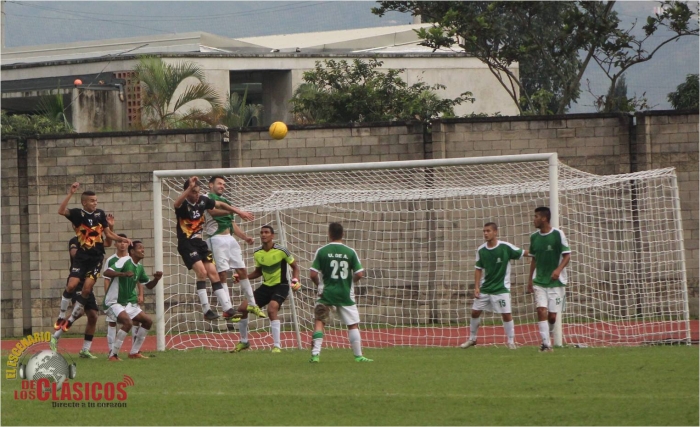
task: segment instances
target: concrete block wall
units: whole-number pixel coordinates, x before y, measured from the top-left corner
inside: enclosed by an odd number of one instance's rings
[[[637,140],[640,152],[638,170],[644,170],[671,167],[676,169],[679,191],[688,277],[691,300],[691,308],[697,312],[700,276],[699,270],[700,248],[699,197],[700,193],[698,167],[699,162],[698,125],[698,113],[680,112],[675,114],[650,112],[637,115]]]
[[[660,167],[676,166],[680,189],[688,274],[692,294],[697,295],[698,273],[698,113],[657,112],[636,117],[636,127],[628,115],[581,115],[542,117],[509,117],[445,120],[434,125],[431,133],[424,134],[421,126],[407,123],[363,124],[348,126],[291,126],[288,136],[280,141],[271,140],[266,129],[259,128],[231,133],[229,144],[222,144],[220,130],[83,134],[27,141],[27,152],[17,151],[17,141],[2,141],[2,336],[19,336],[27,329],[49,330],[56,314],[68,267],[67,242],[73,235],[68,221],[55,213],[70,184],[76,180],[82,183],[82,188],[97,191],[100,208],[115,214],[117,230],[144,240],[148,249],[145,267],[150,273],[153,265],[152,171],[160,169],[189,169],[346,163],[519,154],[556,151],[566,165],[597,174],[615,174]],[[380,298],[429,299],[430,289],[419,286],[389,290]],[[423,303],[406,311],[423,319],[430,310],[437,309],[454,320],[455,306],[427,307]],[[470,223],[469,218],[440,218],[440,225],[432,233],[438,239],[450,235],[449,222]],[[427,230],[415,229],[416,247],[431,234]],[[447,285],[439,292],[445,295],[462,295],[465,291]],[[23,305],[22,292],[27,286],[31,295],[29,306]],[[147,311],[153,312],[153,293],[147,293]],[[311,222],[316,215],[311,211],[303,221]],[[377,316],[391,317],[391,313],[379,310]],[[69,206],[79,207],[77,195]],[[24,232],[19,219],[25,211]],[[102,296],[102,286],[96,286],[98,298]],[[423,219],[420,209],[411,215]],[[26,184],[21,184],[21,174],[26,176]],[[27,167],[24,173],[20,168],[24,161]],[[105,327],[103,318],[98,327]]]
[[[28,237],[29,250],[24,261],[29,269],[31,293],[31,326],[34,331],[49,330],[57,314],[69,267],[68,241],[75,235],[69,221],[56,213],[71,184],[76,181],[81,183],[80,189],[70,202],[69,207],[80,207],[80,192],[90,190],[97,192],[99,208],[116,216],[115,231],[125,233],[131,238],[144,241],[148,254],[144,264],[149,275],[153,273],[153,232],[152,171],[162,169],[189,169],[219,167],[221,163],[221,131],[208,129],[204,131],[173,132],[169,134],[159,132],[144,132],[72,135],[68,138],[27,140],[27,186],[19,189],[16,168],[12,170],[12,147],[16,142],[3,140],[3,184],[7,183],[3,190],[2,208],[3,230],[10,239],[3,239],[2,285],[3,289],[3,317],[5,313],[6,298],[12,301],[14,321],[3,322],[3,336],[21,336],[23,331],[21,311],[22,307],[20,269],[18,243],[19,193],[26,192],[29,229]],[[95,286],[98,302],[105,295],[101,278]],[[148,311],[153,312],[153,294],[149,293],[146,301]],[[82,331],[85,319],[80,319],[75,325],[76,331]],[[105,321],[98,321],[98,331],[104,330]],[[115,251],[107,248],[107,257]],[[11,286],[11,295],[5,292]]]
[[[418,160],[424,158],[423,134],[422,126],[414,123],[375,123],[344,127],[332,126],[328,127],[310,126],[301,127],[291,126],[287,136],[281,140],[275,140],[270,137],[266,127],[238,133],[231,132],[231,167],[250,167],[375,162],[406,160]]]

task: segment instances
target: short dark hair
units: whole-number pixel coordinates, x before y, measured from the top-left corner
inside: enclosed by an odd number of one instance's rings
[[[128,238],[128,236],[127,235],[123,233],[118,233],[120,234],[116,234],[120,237],[124,238]]]
[[[551,220],[551,212],[549,208],[548,207],[540,206],[542,207],[538,207],[535,209],[535,213],[540,213],[540,215],[546,218],[549,223]]]
[[[484,227],[490,227],[494,230],[497,231],[498,229],[498,225],[494,222],[489,222],[485,224],[484,223]]]
[[[217,180],[215,179],[220,179],[224,181],[225,181],[225,178],[223,176],[215,175],[210,178],[208,182],[211,183],[213,183]]]
[[[87,197],[96,196],[96,193],[93,191],[84,191],[81,195],[81,200],[82,200]]]
[[[329,226],[328,230],[330,238],[334,240],[339,240],[343,238],[343,236],[344,232],[343,227],[340,223],[334,222],[329,224]]]
[[[261,229],[265,229],[265,228],[269,229],[271,234],[275,234],[273,227],[270,225],[265,225],[261,226]]]
[[[130,254],[131,250],[135,249],[135,247],[137,244],[141,244],[143,245],[142,241],[137,240],[133,240],[131,245],[128,247],[128,251]]]

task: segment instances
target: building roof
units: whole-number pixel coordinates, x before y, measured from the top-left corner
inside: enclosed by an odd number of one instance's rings
[[[431,48],[418,45],[420,41],[415,30],[432,25],[430,24],[404,25],[322,32],[290,34],[233,39],[204,32],[196,32],[91,41],[10,48],[3,49],[0,55],[0,62],[3,66],[8,65],[50,63],[59,61],[68,62],[87,59],[112,58],[122,55],[155,54],[246,54],[256,55],[275,53],[285,54],[300,52],[307,54],[370,53],[417,54],[434,54],[455,53],[448,50],[434,52]]]

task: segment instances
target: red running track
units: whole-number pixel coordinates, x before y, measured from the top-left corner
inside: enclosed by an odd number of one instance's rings
[[[641,322],[627,324],[599,323],[563,325],[564,340],[569,344],[583,343],[593,346],[638,345],[654,342],[677,342],[686,338],[682,323]],[[451,347],[457,346],[467,339],[468,331],[466,327],[424,328],[417,327],[374,330],[362,330],[364,347],[373,348],[395,346],[428,346]],[[167,347],[181,349],[200,347],[206,347],[216,349],[232,349],[238,339],[238,333],[201,333],[166,337]],[[536,324],[516,325],[516,342],[521,345],[538,345],[539,341]],[[504,344],[503,328],[499,326],[482,326],[479,331],[479,344]],[[324,337],[324,347],[349,347],[345,331],[327,331]],[[59,349],[69,353],[78,353],[82,347],[83,338],[63,338],[58,343]],[[271,348],[272,341],[268,333],[250,333],[251,348]],[[91,351],[95,353],[108,353],[106,337],[94,338]],[[690,324],[692,342],[697,344],[700,337],[700,321],[692,320]],[[149,335],[143,345],[141,351],[150,352],[156,351],[156,336]],[[2,340],[2,353],[10,351],[18,340]],[[310,332],[302,332],[302,346],[309,347],[311,339]],[[283,332],[281,337],[283,341],[295,342],[294,332]],[[130,349],[130,339],[126,339],[122,349],[123,353]]]

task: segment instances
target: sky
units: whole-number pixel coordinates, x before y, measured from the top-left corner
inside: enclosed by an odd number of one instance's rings
[[[170,34],[194,31],[202,31],[228,37],[246,37],[409,24],[413,21],[410,14],[390,13],[381,18],[372,14],[370,9],[378,3],[361,1],[257,1],[253,2],[235,1],[93,1],[75,2],[6,0],[5,46],[11,47],[83,41],[157,34]],[[700,67],[698,37],[686,37],[661,49],[651,61],[634,67],[627,73],[628,96],[645,94],[654,109],[671,108],[665,96],[684,81],[687,74],[697,73]],[[604,95],[610,82],[596,65],[592,64],[587,69],[582,82],[583,93],[578,103],[572,106],[570,113],[593,112],[593,97],[587,89],[597,95]],[[657,2],[643,1],[621,1],[615,7],[627,28],[637,19],[639,32],[647,15],[652,14]],[[650,39],[651,44],[662,42],[664,34],[660,33]]]

